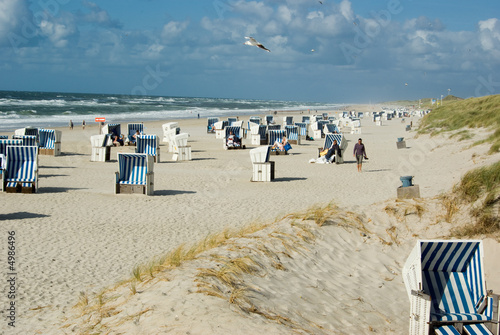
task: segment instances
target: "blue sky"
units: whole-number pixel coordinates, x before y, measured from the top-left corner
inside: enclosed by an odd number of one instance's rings
[[[282,0],[256,1],[234,0],[94,0],[0,0],[0,89],[69,92],[241,98],[333,102],[377,102],[400,99],[416,99],[451,94],[465,98],[500,93],[500,2],[496,0],[388,0],[384,1]],[[252,36],[272,51],[268,53],[256,47],[244,45],[245,36]]]

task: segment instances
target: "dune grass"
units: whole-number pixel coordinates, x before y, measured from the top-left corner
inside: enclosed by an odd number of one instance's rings
[[[455,233],[460,236],[471,236],[485,234],[496,234],[500,233],[500,219],[499,215],[500,201],[500,161],[493,164],[472,170],[466,173],[458,184],[454,186],[451,194],[442,197],[443,204],[447,211],[449,222],[462,204],[471,206],[470,214],[473,219],[472,223],[458,229]]]
[[[418,134],[428,134],[435,135],[443,133],[453,133],[450,135],[460,140],[470,139],[472,135],[467,129],[486,128],[494,131],[486,140],[474,143],[479,144],[484,142],[491,143],[490,149],[490,153],[500,152],[500,95],[492,95],[478,98],[474,98],[458,101],[451,101],[435,109],[421,120],[418,130]]]

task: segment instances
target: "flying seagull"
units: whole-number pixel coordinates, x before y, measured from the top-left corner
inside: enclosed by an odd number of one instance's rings
[[[246,37],[244,38],[248,40],[243,44],[247,45],[256,46],[260,48],[269,52],[270,52],[270,50],[263,46],[260,42],[256,41],[253,37]]]

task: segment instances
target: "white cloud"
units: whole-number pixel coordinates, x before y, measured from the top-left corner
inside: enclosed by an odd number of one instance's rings
[[[0,45],[8,41],[9,35],[15,34],[22,38],[32,37],[31,31],[29,36],[24,36],[22,29],[23,24],[33,26],[32,21],[32,16],[28,9],[28,5],[27,0],[20,0],[16,1],[8,0],[0,0]],[[32,33],[36,35],[36,32]]]
[[[351,5],[350,1],[346,0],[343,0],[340,4],[339,6],[341,15],[348,21],[351,22],[355,21],[354,20],[354,14]]]
[[[480,21],[478,24],[479,28],[479,35],[480,43],[484,51],[495,51],[500,52],[500,22],[497,18],[492,18],[484,21]]]
[[[41,20],[40,25],[41,35],[47,37],[51,41],[53,45],[59,48],[65,47],[68,43],[68,39],[75,31],[75,26],[71,20],[63,19],[55,21]]]
[[[166,41],[172,40],[173,39],[180,35],[188,26],[188,22],[187,21],[181,22],[174,21],[170,21],[170,22],[164,25],[161,34],[162,39]]]

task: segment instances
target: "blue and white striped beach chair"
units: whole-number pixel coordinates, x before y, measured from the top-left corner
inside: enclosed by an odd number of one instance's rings
[[[144,153],[153,157],[155,163],[160,163],[160,150],[158,138],[156,135],[139,135],[136,139],[136,153]]]
[[[323,131],[325,134],[334,133],[340,133],[340,131],[336,124],[329,123],[324,125]]]
[[[13,193],[36,193],[38,189],[38,146],[15,146],[7,146],[6,151],[6,161],[4,173],[2,175],[2,191]]]
[[[301,142],[299,126],[287,125],[285,128],[287,139],[291,144],[300,144]]]
[[[310,116],[302,116],[302,123],[308,123],[306,124],[310,123]]]
[[[233,126],[233,123],[235,123],[239,120],[235,117],[228,117],[227,122],[228,120],[228,125],[231,126]]]
[[[243,144],[243,139],[242,128],[238,126],[226,126],[225,129],[225,135],[223,143],[224,143],[224,149],[243,149],[247,148]],[[234,137],[230,138],[230,135],[231,131],[234,136]]]
[[[268,131],[271,130],[281,130],[281,125],[277,124],[271,124],[267,126]]]
[[[0,169],[5,169],[7,150],[7,146],[22,146],[23,144],[23,140],[19,139],[0,139]]]
[[[128,129],[128,144],[136,144],[136,138],[134,138],[134,136],[139,130],[139,135],[142,135],[144,131],[144,127],[143,123],[132,123],[127,125]]]
[[[13,135],[12,139],[18,139],[23,141],[23,146],[38,146],[39,143],[37,142],[38,136],[32,135]]]
[[[470,331],[481,331],[485,329],[485,322],[494,321],[493,310],[494,301],[492,296],[488,296],[483,269],[483,251],[482,240],[419,240],[405,263],[403,270],[403,278],[411,304],[410,321],[410,334],[417,334],[428,335],[430,326],[438,331],[442,325],[461,324],[471,324]],[[453,331],[451,328],[442,329],[442,334],[448,334],[444,331]]]
[[[207,133],[214,133],[215,131],[215,129],[214,124],[219,121],[219,118],[217,117],[209,117],[207,120]]]
[[[62,132],[58,130],[46,129],[39,129],[39,148],[40,146],[39,154],[44,155],[50,155],[59,156],[61,153],[61,140]]]
[[[343,134],[325,134],[325,137],[323,147],[319,148],[318,153],[318,157],[320,156],[319,153],[324,150],[330,148],[333,143],[335,139],[341,150],[340,155],[336,155],[335,158],[336,163],[340,164],[344,162],[344,154],[347,147],[347,142]]]
[[[134,154],[122,153],[118,153],[118,160],[119,170],[115,175],[115,194],[122,193],[129,193],[150,195],[154,194],[154,166],[153,157],[146,154],[138,153]]]
[[[269,141],[268,144],[272,146],[271,149],[271,153],[277,155],[281,154],[282,153],[286,155],[287,154],[289,149],[285,147],[282,151],[278,146],[273,145],[276,143],[281,143],[283,139],[283,137],[286,137],[286,130],[269,130],[268,133],[268,137]],[[287,145],[289,146],[288,142]]]
[[[261,117],[257,116],[252,116],[249,118],[248,125],[248,129],[252,128],[250,127],[250,123],[253,123],[259,125],[261,124]]]
[[[299,127],[299,133],[301,137],[302,140],[305,140],[308,135],[308,123],[304,122],[298,122],[294,124],[298,127]]]
[[[8,139],[8,135],[0,135],[0,139]]]

